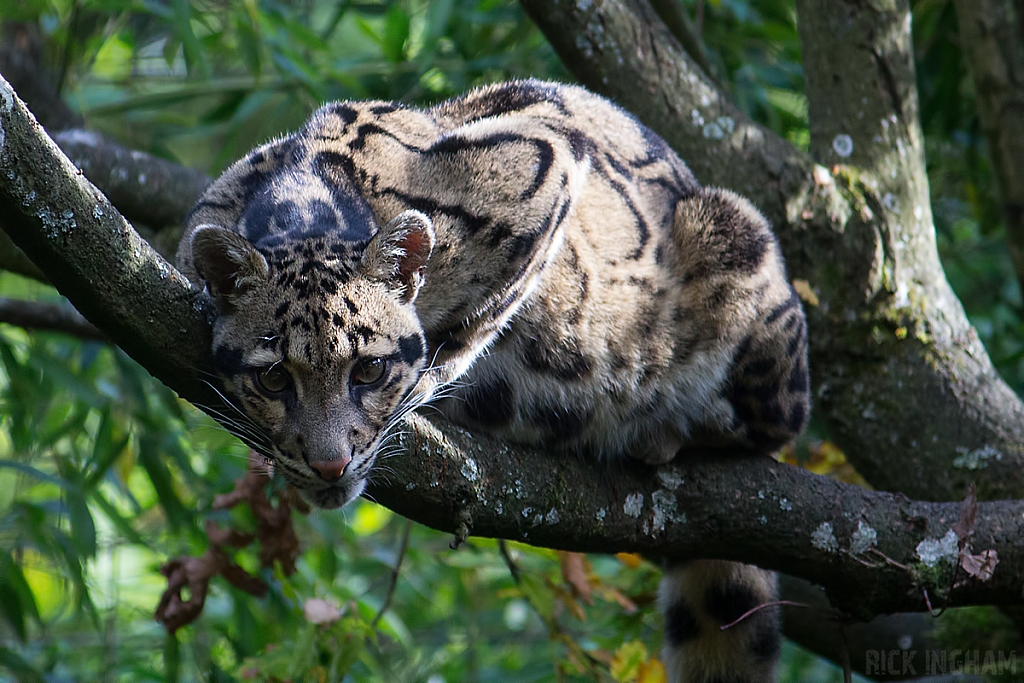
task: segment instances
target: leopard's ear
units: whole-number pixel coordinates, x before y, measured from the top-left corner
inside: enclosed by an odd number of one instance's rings
[[[361,267],[363,274],[371,278],[381,280],[390,285],[402,289],[402,299],[408,303],[414,300],[423,282],[423,269],[429,258],[436,241],[432,221],[420,211],[408,210],[398,215],[377,232],[368,244],[362,258]]]
[[[215,225],[204,224],[197,227],[190,238],[192,260],[195,270],[205,283],[211,294],[222,309],[230,309],[242,292],[268,278],[269,268],[264,257],[240,234]]]

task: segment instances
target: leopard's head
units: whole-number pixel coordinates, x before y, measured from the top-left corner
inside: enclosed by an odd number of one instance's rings
[[[405,412],[419,403],[415,388],[427,364],[426,342],[414,303],[423,278],[422,272],[435,242],[431,221],[420,212],[406,211],[387,224],[368,241],[349,243],[325,233],[256,248],[238,233],[213,225],[199,225],[191,235],[191,258],[194,269],[216,301],[219,314],[214,327],[213,356],[230,398],[243,415],[228,415],[225,422],[270,458],[277,470],[314,505],[326,508],[341,507],[359,495],[386,437]]]

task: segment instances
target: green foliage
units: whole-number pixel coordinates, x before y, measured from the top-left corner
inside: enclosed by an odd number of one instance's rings
[[[701,31],[709,48],[712,67],[725,81],[738,107],[754,119],[774,130],[805,151],[809,144],[807,101],[803,91],[803,72],[794,3],[769,0],[721,0],[710,2],[702,0],[686,0],[685,4],[697,19],[696,29]]]
[[[919,86],[933,208],[940,253],[946,274],[981,337],[998,371],[1018,393],[1024,390],[1024,303],[1005,244],[1005,228],[996,202],[998,193],[976,109],[974,92],[957,39],[957,24],[953,3],[948,0],[918,0],[914,4]]]
[[[326,100],[375,98],[421,103],[445,99],[478,84],[517,76],[565,77],[555,55],[518,6],[504,0],[410,0],[402,2],[249,1],[234,3],[183,0],[118,2],[86,0],[76,3],[54,1],[33,4],[36,19],[49,30],[54,60],[61,61],[68,96],[85,114],[89,125],[108,132],[136,147],[215,172],[260,142],[300,125],[314,108]],[[0,16],[11,16],[8,1],[0,4]],[[20,17],[34,14],[17,2]]]
[[[166,583],[157,568],[173,556],[201,556],[209,544],[203,525],[209,519],[243,529],[253,521],[241,511],[211,513],[213,497],[228,491],[245,470],[247,451],[206,417],[177,399],[120,352],[103,345],[2,327],[0,331],[0,681],[214,681],[502,681],[655,680],[660,621],[651,606],[658,572],[626,558],[591,557],[587,578],[596,599],[590,606],[564,577],[558,555],[520,545],[510,551],[522,579],[517,583],[493,542],[473,539],[458,551],[448,550],[449,537],[415,526],[389,607],[380,617],[405,526],[388,511],[364,500],[340,513],[315,513],[297,522],[303,549],[295,575],[260,568],[255,549],[233,550],[233,560],[269,583],[269,595],[260,600],[214,579],[201,619],[169,637],[151,616]],[[300,0],[0,0],[0,17],[39,22],[68,99],[89,123],[129,145],[215,173],[258,142],[297,126],[322,100],[381,97],[415,104],[436,101],[489,81],[530,76],[569,80],[549,46],[511,0],[410,0],[399,2]],[[915,2],[921,98],[939,239],[948,273],[1001,370],[1018,388],[1024,385],[1020,293],[1008,265],[989,171],[962,60],[952,39],[957,27],[949,0]],[[793,3],[768,0],[684,0],[686,8],[702,29],[715,70],[744,110],[801,147],[808,146],[807,111]],[[837,669],[787,644],[782,681],[842,681]],[[49,289],[2,275],[0,295],[57,300]],[[310,618],[306,605],[337,612],[337,619]]]

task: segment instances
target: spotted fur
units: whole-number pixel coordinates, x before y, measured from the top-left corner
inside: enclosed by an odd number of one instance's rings
[[[230,168],[203,196],[189,217],[178,264],[194,283],[207,289],[218,303],[213,352],[230,394],[240,402],[239,428],[271,454],[277,469],[316,505],[337,508],[358,495],[390,432],[405,412],[431,400],[453,421],[511,440],[609,459],[626,455],[654,463],[667,462],[683,447],[706,444],[767,453],[792,440],[803,428],[809,409],[805,322],[799,301],[788,282],[778,245],[764,218],[748,201],[726,190],[701,187],[685,164],[651,131],[613,104],[578,87],[532,81],[493,85],[423,111],[390,102],[338,102],[318,110],[300,131],[260,147]],[[763,609],[722,633],[720,627],[774,596],[774,578],[755,568],[720,562],[697,562],[668,571],[661,593],[672,682],[770,681],[778,643],[777,617]]]

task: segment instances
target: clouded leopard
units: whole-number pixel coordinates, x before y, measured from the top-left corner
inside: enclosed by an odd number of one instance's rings
[[[177,258],[184,274],[214,297],[219,310],[212,351],[227,388],[262,433],[278,470],[314,504],[332,509],[361,494],[382,435],[405,410],[432,400],[451,421],[507,439],[607,459],[628,456],[662,464],[687,445],[711,443],[767,453],[789,442],[803,429],[809,409],[805,322],[798,298],[789,284],[778,245],[764,218],[748,201],[728,191],[703,187],[666,143],[621,108],[576,86],[523,80],[487,87],[424,110],[384,101],[332,103],[317,111],[300,131],[253,150],[211,186],[191,213]],[[773,574],[733,562],[697,561],[667,569],[660,599],[666,619],[665,654],[672,682],[760,682],[772,680],[779,642],[777,608],[762,609],[728,630],[720,629],[775,595]]]

